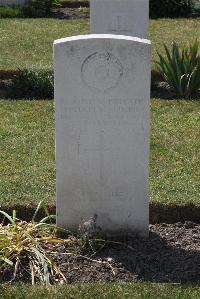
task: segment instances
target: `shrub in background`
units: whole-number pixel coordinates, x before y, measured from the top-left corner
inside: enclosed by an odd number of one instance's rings
[[[23,7],[23,12],[26,17],[45,17],[49,16],[50,12],[52,6],[54,1],[52,0],[26,0],[26,1]]]
[[[0,18],[17,18],[24,17],[23,8],[20,6],[0,6]]]
[[[199,0],[150,0],[150,17],[153,18],[165,18],[170,17],[168,18],[179,17],[185,17],[190,15],[195,12],[194,11],[194,7]],[[61,7],[88,7],[89,5],[89,0],[57,0],[57,1]]]
[[[53,72],[45,70],[28,70],[24,69],[26,70],[20,70],[14,78],[11,86],[9,90],[9,96],[12,98],[18,98],[39,99],[48,99],[53,98],[54,84],[53,76]]]
[[[194,3],[195,0],[150,0],[150,17],[153,18],[167,18],[167,17],[171,18],[176,17],[185,17],[191,14]]]
[[[89,7],[89,2],[91,1],[87,0],[55,0],[55,5],[58,5],[62,7],[78,8],[83,7]]]
[[[170,87],[176,96],[184,98],[190,98],[197,93],[200,88],[200,48],[199,44],[196,40],[192,45],[183,49],[179,49],[179,46],[174,42],[172,46],[171,53],[165,44],[164,46],[165,48],[166,57],[165,57],[158,53],[159,59],[156,63],[158,70]]]
[[[0,17],[49,17],[50,13],[52,7],[71,7],[75,8],[85,7],[89,7],[89,0],[26,0],[25,4],[22,8],[18,8],[14,9],[9,7],[3,8],[1,13],[1,6],[0,8]],[[185,17],[193,15],[194,16],[200,16],[200,4],[199,0],[150,0],[150,18],[166,18]]]

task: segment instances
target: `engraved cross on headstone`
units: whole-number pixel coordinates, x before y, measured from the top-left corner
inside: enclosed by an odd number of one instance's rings
[[[128,26],[127,24],[127,26],[124,24],[125,18],[126,20],[125,16],[119,15],[117,15],[113,17],[111,29],[110,27],[109,31],[115,33],[115,32],[120,33],[126,33],[131,31],[131,30]]]
[[[105,164],[104,153],[108,151],[112,151],[112,149],[105,146],[104,135],[104,131],[100,131],[99,135],[99,139],[98,146],[93,148],[82,148],[81,150],[85,152],[99,152],[99,179],[101,186],[104,186],[105,184],[105,173],[104,175]]]

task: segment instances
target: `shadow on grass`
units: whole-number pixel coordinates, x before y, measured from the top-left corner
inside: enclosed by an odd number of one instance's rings
[[[10,71],[0,71],[0,98],[5,99],[11,99],[15,100],[19,99],[36,100],[45,100],[52,99],[54,94],[54,88],[53,84],[54,78],[53,71],[45,70],[40,70],[22,69],[24,70]]]
[[[151,98],[153,98],[163,100],[183,100],[183,99],[182,97],[179,97],[174,94],[169,88],[165,82],[160,82],[153,83],[151,87]],[[192,100],[200,100],[200,90],[197,91],[199,92],[197,92],[188,99],[184,99],[189,101]]]
[[[19,99],[34,100],[47,100],[52,99],[54,95],[53,80],[53,72],[48,70],[29,70],[25,69],[25,70],[10,71],[6,71],[0,70],[0,99],[9,99],[15,100]],[[166,83],[161,81],[163,80],[160,74],[156,71],[152,69],[151,76],[151,98],[166,100],[181,100],[182,98],[175,96]],[[200,90],[193,96],[190,100],[196,100],[200,99]]]

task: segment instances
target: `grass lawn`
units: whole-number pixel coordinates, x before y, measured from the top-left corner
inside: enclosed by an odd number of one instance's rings
[[[183,286],[158,284],[140,283],[132,284],[134,283],[123,283],[113,284],[79,284],[71,286],[52,287],[48,290],[41,286],[15,285],[0,285],[0,293],[1,299],[25,299],[23,298],[30,299],[75,299],[77,298],[86,299],[90,298],[95,299],[101,299],[105,298],[114,299],[156,299],[154,298],[163,299],[199,299],[200,287],[198,286],[187,285]]]
[[[6,206],[15,204],[36,205],[40,200],[44,200],[51,205],[55,203],[55,169],[54,146],[54,108],[53,101],[28,101],[22,100],[17,101],[1,100],[0,107],[0,205]],[[152,100],[151,165],[150,177],[151,197],[152,201],[167,204],[175,203],[180,204],[191,203],[200,204],[199,197],[200,184],[199,177],[200,154],[199,150],[200,146],[200,103],[197,101],[180,101]]]
[[[24,205],[36,206],[40,199],[51,205],[55,205],[55,164],[54,149],[55,145],[54,134],[54,106],[53,101],[27,101],[23,99],[18,101],[0,100],[0,206]],[[199,150],[200,146],[200,103],[196,101],[165,101],[152,100],[151,107],[151,144],[150,183],[151,201],[167,204],[185,204],[189,203],[200,204],[199,195],[200,186],[199,177],[200,154]],[[51,19],[1,19],[0,24],[0,70],[15,70],[19,68],[52,68],[52,44],[54,39],[72,35],[89,33],[89,21],[63,21]],[[79,298],[99,298],[164,299],[199,299],[200,286],[140,283],[118,283],[114,284],[81,284],[66,286],[59,286],[48,289],[40,286],[0,284],[0,299],[17,299],[28,298],[32,299]],[[150,22],[153,59],[156,59],[156,48],[161,52],[163,40],[168,45],[175,39],[182,44],[200,37],[200,19],[183,19],[181,20],[156,20]]]
[[[52,68],[52,48],[53,40],[63,37],[81,34],[89,33],[89,20],[78,20],[71,21],[51,19],[0,19],[0,70],[15,70],[19,68]],[[163,51],[162,43],[164,42],[169,45],[174,40],[181,44],[191,42],[196,38],[200,38],[200,19],[164,19],[160,20],[150,20],[150,38],[152,41],[152,52],[153,60],[156,60],[156,50]]]
[[[35,205],[42,199],[51,204],[55,204],[55,176],[54,141],[54,107],[52,101],[10,101],[0,100],[0,205],[20,204]],[[166,204],[175,203],[179,204],[190,203],[200,204],[198,196],[200,186],[198,181],[200,159],[199,150],[200,145],[199,124],[199,102],[158,101],[152,100],[151,167],[150,178],[151,200],[155,202],[161,202]],[[52,44],[54,39],[72,35],[89,33],[89,20],[67,21],[51,19],[0,19],[0,69],[5,70],[29,67],[38,68],[52,68]],[[150,21],[150,26],[152,45],[153,59],[156,59],[156,49],[161,50],[163,41],[169,44],[175,39],[182,44],[200,37],[200,19],[163,19]]]

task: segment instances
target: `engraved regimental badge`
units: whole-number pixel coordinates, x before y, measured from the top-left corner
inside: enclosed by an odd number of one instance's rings
[[[85,59],[82,65],[81,72],[82,79],[85,85],[93,91],[97,91],[105,93],[116,86],[120,81],[123,74],[123,68],[121,63],[118,58],[115,57],[112,53],[108,52],[96,52],[89,56]]]

